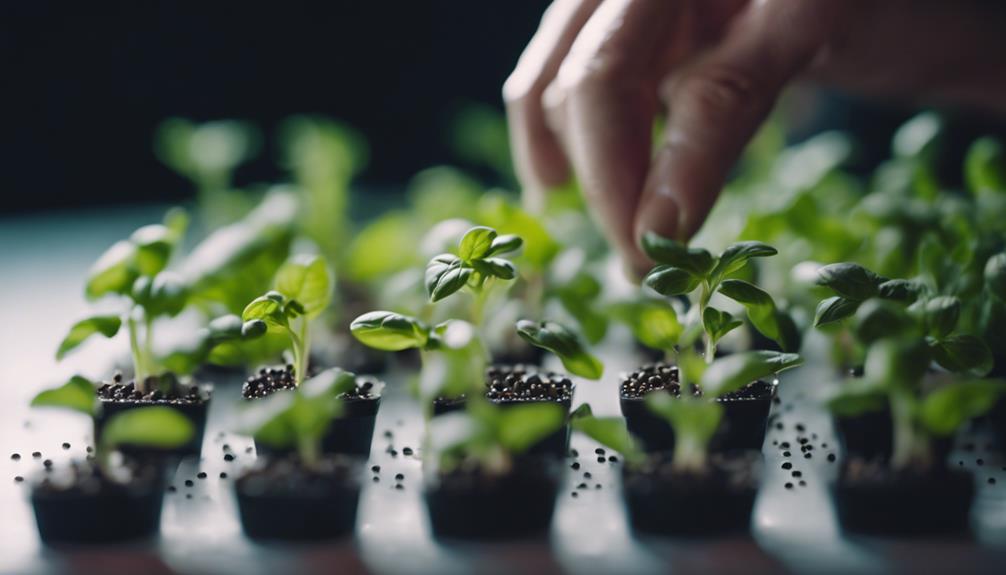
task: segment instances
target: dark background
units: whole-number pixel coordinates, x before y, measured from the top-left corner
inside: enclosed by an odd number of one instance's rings
[[[371,146],[370,163],[361,180],[376,185],[398,184],[423,167],[453,160],[445,130],[453,113],[467,101],[500,105],[500,87],[536,27],[548,0],[478,1],[237,2],[185,1],[53,2],[0,2],[0,59],[3,63],[0,191],[0,212],[140,201],[174,201],[191,195],[191,186],[160,163],[153,153],[153,132],[161,120],[174,115],[200,120],[235,118],[253,120],[264,130],[267,144],[281,119],[295,113],[317,113],[341,119],[364,133]],[[275,151],[267,146],[257,160],[238,171],[237,184],[275,179]]]

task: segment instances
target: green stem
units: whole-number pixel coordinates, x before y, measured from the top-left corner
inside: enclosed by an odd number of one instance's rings
[[[672,466],[676,471],[685,472],[692,472],[699,473],[704,471],[706,466],[707,451],[705,443],[693,435],[686,433],[682,433],[676,430],[676,435],[673,456]]]
[[[914,398],[910,391],[898,389],[891,392],[890,401],[893,423],[893,451],[891,465],[897,469],[903,469],[913,465],[928,467],[932,462],[932,456],[928,440],[924,433],[918,429],[913,416],[913,408]]]
[[[147,368],[143,349],[140,344],[137,323],[135,317],[135,310],[138,309],[134,307],[128,314],[127,321],[127,328],[130,344],[130,348],[133,361],[134,371],[134,385],[142,390],[143,383],[147,376]]]
[[[303,436],[298,438],[297,445],[298,453],[304,466],[308,468],[315,468],[320,458],[320,449],[317,439],[313,437],[305,437]]]
[[[705,360],[707,364],[711,364],[715,358],[716,346],[716,342],[712,335],[706,330],[704,320],[704,313],[708,306],[712,295],[712,288],[707,280],[702,280],[702,289],[699,304],[699,315],[698,320],[703,327]]]
[[[305,378],[307,373],[309,353],[309,340],[308,323],[306,319],[301,317],[299,326],[295,329],[288,326],[287,329],[291,338],[294,356],[294,368],[295,384],[298,388]]]

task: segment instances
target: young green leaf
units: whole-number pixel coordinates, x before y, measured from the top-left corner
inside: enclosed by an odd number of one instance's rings
[[[281,328],[288,326],[289,318],[286,311],[286,307],[289,302],[280,292],[271,291],[262,296],[258,297],[247,305],[242,313],[242,321],[247,322],[256,320],[264,322],[267,326]]]
[[[882,338],[914,334],[918,338],[918,328],[911,316],[899,305],[885,300],[871,299],[863,303],[857,311],[854,327],[857,338],[865,344],[870,344]]]
[[[642,238],[642,247],[645,253],[653,260],[659,264],[666,264],[689,272],[694,275],[703,277],[708,274],[715,264],[715,260],[708,251],[700,248],[689,248],[683,243],[648,232]]]
[[[864,378],[873,384],[880,386],[898,386],[912,388],[918,384],[930,364],[929,352],[926,347],[925,343],[915,338],[907,339],[882,339],[875,342],[869,347],[864,364]]]
[[[779,253],[776,249],[764,243],[755,241],[746,241],[732,244],[723,252],[710,275],[713,284],[739,270],[752,258],[773,256]]]
[[[136,251],[134,264],[141,275],[148,276],[155,276],[166,268],[174,249],[177,238],[174,231],[166,226],[159,224],[153,224],[139,228],[131,235],[130,240],[136,247]]]
[[[921,421],[930,432],[940,436],[948,436],[954,433],[966,422],[991,410],[1006,390],[1006,382],[998,380],[971,380],[973,381],[953,382],[930,393],[923,399],[919,411],[919,417]]]
[[[433,258],[427,266],[425,276],[425,286],[431,302],[437,302],[462,289],[467,283],[472,273],[472,268],[464,267],[461,259],[451,254],[442,254]]]
[[[423,348],[429,340],[429,333],[427,328],[414,318],[388,311],[374,311],[363,314],[354,320],[350,326],[351,333],[362,343],[373,348],[388,351],[399,351],[411,348]]]
[[[132,409],[120,412],[108,421],[102,431],[101,442],[107,449],[125,445],[166,449],[176,448],[190,441],[195,431],[192,422],[180,412],[170,407],[155,406]]]
[[[766,337],[774,341],[783,349],[787,351],[794,351],[799,348],[799,334],[795,325],[789,325],[786,320],[791,319],[776,308],[774,301],[769,294],[760,288],[746,281],[733,279],[727,279],[720,284],[719,293],[744,305],[747,310],[749,319],[756,330]]]
[[[993,364],[992,352],[981,339],[972,335],[960,334],[950,336],[932,342],[930,347],[934,360],[948,371],[982,377],[992,370]]]
[[[514,265],[507,260],[500,258],[487,258],[483,259],[477,259],[470,262],[474,270],[486,277],[496,277],[507,280],[515,279],[516,275],[516,269]]]
[[[960,316],[961,308],[961,302],[957,297],[951,296],[938,296],[925,302],[924,311],[923,311],[926,322],[929,327],[929,332],[933,337],[942,338],[948,335],[955,327]]]
[[[716,397],[738,390],[757,380],[768,377],[801,364],[802,360],[798,354],[764,351],[752,351],[750,352],[736,353],[714,361],[708,366],[703,374],[699,385],[705,396]]]
[[[94,384],[90,381],[80,376],[73,376],[69,381],[60,387],[43,391],[36,395],[31,402],[31,407],[59,407],[74,410],[89,415],[94,415],[96,407],[96,392]]]
[[[879,286],[886,280],[869,270],[857,264],[851,263],[838,263],[825,266],[819,269],[817,281],[818,285],[829,287],[842,297],[856,301],[863,301],[879,294]]]
[[[685,399],[675,398],[668,394],[660,393],[651,393],[646,396],[645,400],[647,408],[670,423],[677,434],[689,437],[690,441],[702,446],[707,445],[717,430],[723,415],[723,407],[716,402],[697,399]]]
[[[500,408],[498,423],[498,439],[503,448],[510,453],[517,454],[527,451],[530,447],[561,428],[565,419],[565,414],[563,408],[554,402],[537,402],[504,407]]]
[[[433,330],[427,348],[436,350],[436,353],[428,354],[424,359],[424,364],[420,374],[420,389],[421,397],[431,400],[437,396],[456,397],[468,393],[476,394],[484,389],[485,371],[488,355],[474,326],[466,321],[450,320],[436,326]]]
[[[469,262],[475,259],[479,259],[489,255],[491,249],[494,241],[497,237],[497,233],[494,229],[483,226],[478,226],[472,228],[465,233],[459,245],[458,256],[464,261]]]
[[[986,263],[984,270],[984,276],[985,282],[991,292],[1000,299],[1006,301],[1006,253],[999,253],[989,258]]]
[[[671,296],[687,294],[695,289],[700,283],[702,278],[682,268],[666,265],[658,265],[649,272],[644,279],[644,284],[662,295]]]
[[[519,320],[517,324],[517,332],[524,339],[533,345],[550,351],[558,356],[567,370],[571,373],[589,379],[596,380],[600,378],[603,373],[603,364],[595,357],[588,352],[577,334],[561,324],[551,321],[535,322],[528,320]]]
[[[100,334],[105,337],[110,338],[116,335],[121,326],[121,318],[117,315],[99,315],[83,319],[74,324],[60,344],[56,353],[56,359],[61,360],[71,351],[93,335]]]
[[[856,312],[861,302],[856,300],[847,299],[840,296],[833,296],[822,301],[818,304],[815,315],[814,325],[817,327],[839,321],[846,318],[853,316]]]
[[[521,248],[523,244],[523,240],[520,236],[512,234],[497,236],[493,241],[488,251],[486,252],[485,257],[513,252]]]
[[[135,265],[137,254],[136,245],[129,241],[122,240],[110,247],[98,260],[89,271],[85,291],[87,298],[93,300],[110,293],[127,294],[131,289],[134,282],[139,275]]]
[[[177,274],[165,271],[153,276],[140,276],[134,283],[131,294],[134,301],[139,304],[150,317],[165,316],[173,317],[178,315],[184,308],[188,301],[189,291],[182,278]]]
[[[330,303],[332,298],[333,286],[332,272],[324,258],[318,255],[299,255],[291,258],[280,267],[276,274],[273,288],[288,298],[297,302],[303,306],[303,313],[309,320],[317,317]]]
[[[917,280],[892,279],[881,283],[878,287],[878,294],[880,298],[890,300],[898,301],[911,304],[926,292],[926,285]]]
[[[684,329],[680,322],[674,309],[668,302],[657,299],[647,299],[635,301],[620,302],[612,305],[609,309],[610,315],[628,326],[635,338],[644,345],[650,348],[660,350],[671,350],[678,342]]]
[[[968,150],[965,160],[965,178],[969,188],[976,195],[988,192],[1006,193],[1006,154],[1000,141],[990,137],[984,137],[975,141]]]
[[[719,310],[710,306],[703,311],[702,317],[703,327],[715,343],[729,332],[743,324],[743,322],[734,318],[729,312]]]

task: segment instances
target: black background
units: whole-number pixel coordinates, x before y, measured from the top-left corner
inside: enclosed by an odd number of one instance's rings
[[[243,118],[259,123],[268,139],[281,119],[295,113],[318,113],[343,120],[364,133],[371,146],[371,163],[361,179],[376,185],[400,183],[421,168],[453,160],[444,130],[454,110],[471,101],[500,105],[500,87],[538,23],[547,0],[284,2],[185,2],[175,1],[63,2],[33,1],[0,4],[0,52],[2,59],[3,126],[0,130],[0,212],[109,203],[184,199],[192,192],[189,185],[161,164],[153,154],[153,132],[161,120],[174,115],[196,119]],[[257,160],[238,173],[238,184],[275,179],[275,152],[267,147]]]

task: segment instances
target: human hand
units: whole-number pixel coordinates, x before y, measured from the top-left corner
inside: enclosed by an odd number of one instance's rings
[[[547,189],[563,184],[575,173],[592,210],[610,240],[637,272],[645,271],[651,265],[638,246],[638,238],[648,230],[685,241],[700,228],[734,163],[787,84],[806,78],[864,94],[930,104],[955,104],[1006,114],[1006,11],[996,2],[944,0],[557,0],[550,8],[503,89],[518,174],[530,204],[540,204]],[[669,115],[660,147],[652,152],[652,123],[663,105]]]

